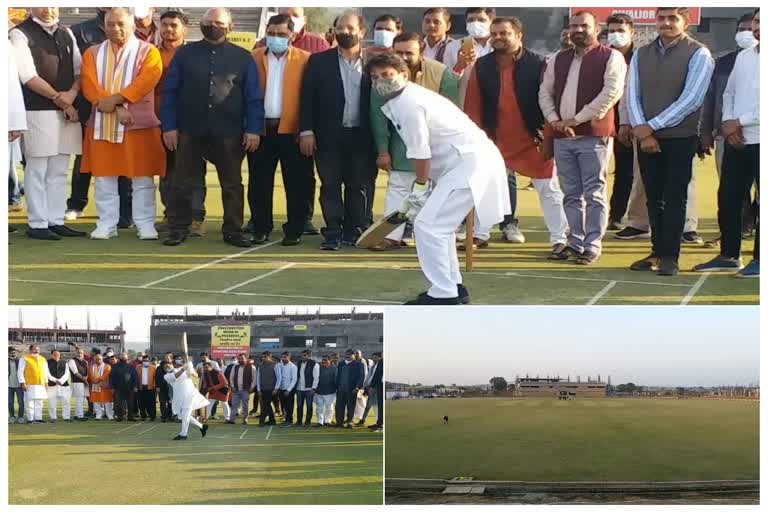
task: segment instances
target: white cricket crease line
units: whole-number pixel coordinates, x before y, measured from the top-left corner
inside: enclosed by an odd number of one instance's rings
[[[137,423],[135,424],[122,429],[115,432],[115,434],[118,434],[129,429],[137,427],[141,424]]]
[[[559,276],[551,276],[528,274],[522,274],[515,272],[496,273],[488,272],[481,272],[473,271],[472,274],[485,275],[491,275],[499,277],[515,277],[532,278],[579,281],[600,282],[604,283],[614,281],[609,279],[589,278],[583,278]],[[619,280],[615,280],[616,283],[625,284],[632,284],[656,286],[681,287],[689,288],[691,284],[665,283],[647,282],[641,281]]]
[[[680,304],[682,306],[688,305],[701,288],[705,281],[711,272],[707,272],[702,275],[690,289],[689,291],[683,299]]]
[[[158,427],[160,425],[154,425],[148,429],[137,433],[137,435],[141,435],[154,429]]]
[[[198,271],[203,269],[223,262],[257,250],[263,249],[276,244],[280,242],[276,240],[266,244],[253,247],[244,250],[233,254],[228,255],[222,258],[208,262],[180,272],[175,273],[157,280],[141,285],[140,288],[147,288],[187,274]]]
[[[221,290],[222,293],[227,293],[252,283],[258,281],[276,274],[292,267],[298,263],[287,263],[278,268],[263,274],[257,276],[253,278]]]
[[[586,305],[590,306],[595,304],[609,291],[618,283],[615,281],[610,281],[606,286],[602,288],[599,292],[586,303]]]
[[[243,439],[243,438],[248,431],[247,427],[243,432],[239,438],[239,439]]]
[[[250,297],[272,297],[294,299],[328,300],[345,303],[397,304],[401,304],[401,302],[357,298],[339,297],[315,296],[263,293],[241,292],[234,291],[223,294]],[[58,281],[26,279],[22,279],[12,278],[9,282],[62,285],[75,286],[88,286],[100,288],[111,288],[141,290],[147,290],[143,286],[133,285],[125,285],[97,283]],[[153,287],[148,290],[166,291],[201,294],[222,294],[222,291],[163,287]]]
[[[269,440],[269,438],[271,434],[273,428],[274,427],[270,426],[265,440]]]

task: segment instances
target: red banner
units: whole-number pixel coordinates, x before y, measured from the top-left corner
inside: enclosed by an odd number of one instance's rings
[[[571,7],[569,12],[571,16],[575,13],[583,10],[593,12],[598,18],[601,24],[605,24],[606,20],[610,15],[618,13],[625,13],[632,17],[635,25],[656,25],[656,13],[657,7],[651,6],[645,7]],[[701,7],[689,7],[690,17],[690,25],[699,25],[701,20]]]

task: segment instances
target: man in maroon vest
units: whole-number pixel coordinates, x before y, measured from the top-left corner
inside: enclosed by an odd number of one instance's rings
[[[622,96],[627,67],[623,57],[619,52],[599,44],[597,38],[599,23],[595,15],[586,11],[575,13],[570,20],[570,38],[575,47],[557,53],[548,63],[539,93],[539,104],[554,136],[554,154],[561,188],[564,194],[564,208],[570,229],[567,249],[559,253],[559,259],[566,260],[573,257],[578,264],[591,265],[599,259],[608,219],[607,196],[607,174],[615,131],[613,107]]]

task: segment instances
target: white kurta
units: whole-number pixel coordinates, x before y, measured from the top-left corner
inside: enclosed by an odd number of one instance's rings
[[[14,52],[8,51],[8,131],[27,131],[27,126],[26,113],[22,90],[15,59]],[[11,165],[15,165],[21,161],[21,153],[20,138],[9,143],[9,152]]]
[[[406,156],[410,159],[431,159],[431,178],[441,186],[448,185],[452,188],[470,187],[479,222],[484,225],[491,225],[500,222],[506,214],[511,212],[506,170],[503,159],[497,147],[472,120],[449,100],[439,94],[410,82],[401,94],[384,104],[381,110],[395,127],[406,147]],[[433,219],[421,218],[427,222]]]
[[[207,407],[208,401],[196,388],[191,377],[190,372],[194,373],[193,368],[189,368],[177,378],[175,373],[178,369],[164,375],[164,379],[172,386],[173,392],[172,411],[174,415],[180,415],[183,409],[187,409],[194,410]]]
[[[48,111],[30,111],[26,113],[28,129],[23,138],[22,145],[24,155],[28,158],[38,158],[55,156],[61,154],[82,154],[82,129],[80,123],[66,121],[63,112],[58,109]],[[10,30],[9,36],[17,67],[19,79],[24,84],[38,75],[29,47],[29,41],[24,33],[20,30]],[[64,28],[73,39],[73,66],[76,79],[80,77],[81,56],[73,35],[70,29]]]
[[[47,387],[44,385],[27,385],[27,388],[25,392],[25,400],[47,400],[48,396]],[[20,384],[25,384],[25,379],[24,374],[26,366],[26,360],[22,357],[19,361],[17,375],[18,373],[18,379]],[[52,379],[48,369],[47,362],[43,365],[44,377],[46,382]],[[43,356],[37,356],[41,358]]]

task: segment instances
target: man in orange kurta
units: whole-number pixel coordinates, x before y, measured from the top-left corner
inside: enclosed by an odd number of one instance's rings
[[[518,18],[496,18],[491,25],[491,42],[494,52],[479,59],[469,80],[464,106],[465,113],[481,128],[485,130],[501,152],[510,177],[516,172],[531,178],[539,197],[545,223],[549,231],[553,254],[558,254],[565,249],[567,222],[562,205],[563,197],[556,178],[554,161],[543,148],[543,118],[538,102],[538,83],[545,60],[522,46],[523,33],[522,26]],[[512,215],[506,217],[501,227],[506,241],[523,241],[522,234],[516,240],[510,234],[517,231],[517,220],[513,217],[517,201],[513,201]],[[475,232],[479,244],[483,244],[490,236],[490,227],[477,225]],[[517,194],[513,185],[509,194]]]
[[[94,404],[95,420],[101,420],[106,409],[106,415],[109,420],[114,419],[113,398],[113,392],[109,385],[109,378],[111,371],[110,365],[104,362],[101,354],[96,354],[94,363],[89,367],[90,400]]]
[[[97,227],[91,234],[91,239],[108,239],[117,236],[117,225],[119,218],[119,200],[117,180],[119,176],[131,177],[133,186],[132,198],[133,216],[140,240],[155,240],[158,236],[155,227],[156,208],[154,176],[164,176],[166,168],[165,152],[161,140],[160,123],[154,108],[154,90],[162,74],[162,58],[156,46],[137,39],[134,34],[135,22],[132,14],[126,8],[112,8],[105,14],[105,28],[108,39],[99,45],[89,48],[83,56],[82,77],[84,96],[94,107],[86,128],[81,172],[95,176],[95,200],[98,216]]]

